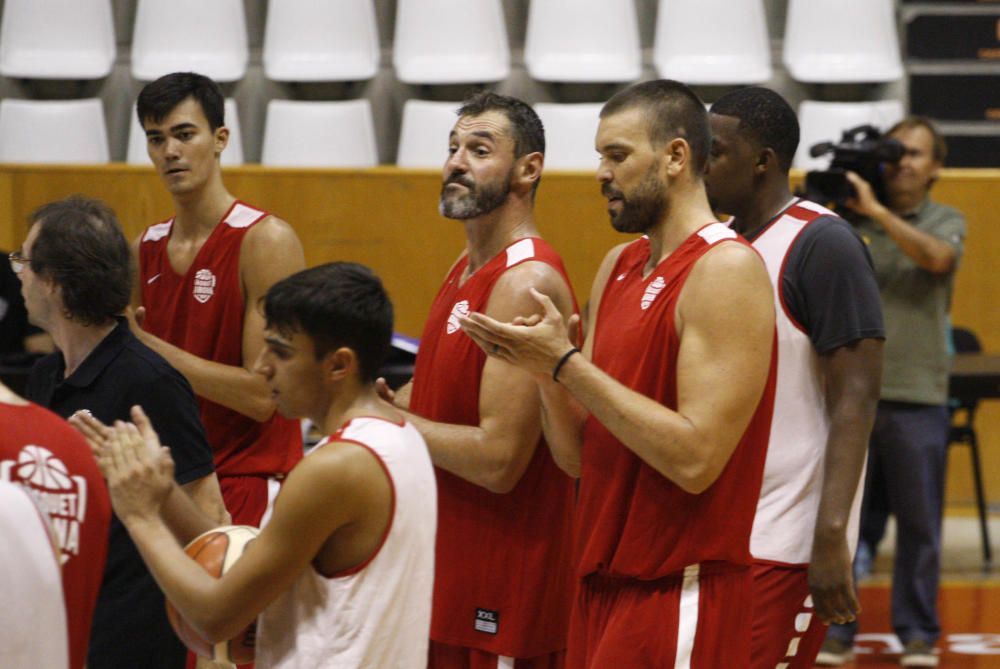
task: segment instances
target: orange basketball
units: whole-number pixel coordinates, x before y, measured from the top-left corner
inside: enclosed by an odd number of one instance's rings
[[[222,526],[204,533],[191,541],[185,549],[186,553],[200,564],[208,573],[217,578],[228,571],[243,553],[247,545],[257,537],[259,529],[249,526]],[[203,638],[177,611],[168,600],[166,608],[168,618],[175,632],[188,649],[200,656],[219,662],[246,664],[254,661],[256,621],[231,640],[214,644]]]

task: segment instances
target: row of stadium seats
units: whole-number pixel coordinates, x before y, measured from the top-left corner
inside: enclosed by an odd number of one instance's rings
[[[510,50],[501,0],[396,0],[392,61],[399,81],[414,84],[488,83],[504,80],[510,72]],[[763,0],[658,0],[652,62],[661,76],[699,85],[761,83],[772,77],[771,51]],[[802,82],[886,82],[901,79],[902,71],[893,0],[789,0],[783,47],[783,62],[793,78]],[[527,16],[524,58],[530,76],[539,81],[578,82],[628,82],[639,79],[642,61],[635,0],[531,0]],[[376,74],[381,51],[373,0],[269,0],[262,56],[265,74],[270,80],[299,82],[368,80]],[[0,31],[0,76],[47,79],[98,79],[108,75],[117,57],[110,0],[5,0]],[[131,76],[144,82],[173,71],[194,70],[226,83],[239,80],[246,74],[249,52],[243,0],[138,0],[131,46]]]
[[[268,103],[260,164],[289,167],[371,167],[379,163],[370,103],[369,99],[328,102],[273,100]],[[110,160],[102,100],[43,101],[8,99],[0,100],[0,163],[106,163]],[[817,142],[837,140],[844,129],[868,123],[884,129],[903,116],[903,104],[897,101],[866,103],[846,103],[805,101],[798,107],[803,136],[794,166],[809,170],[824,167],[826,159],[809,157],[809,148]],[[551,169],[594,170],[598,161],[593,145],[601,103],[566,104],[538,103],[534,106],[547,130],[546,166]],[[408,168],[441,168],[446,155],[448,133],[454,122],[458,102],[433,102],[411,99],[404,104],[396,164]],[[231,130],[230,144],[222,156],[223,165],[232,166],[244,163],[238,111],[234,100],[226,100],[227,125]],[[133,113],[126,162],[147,165],[144,135]]]

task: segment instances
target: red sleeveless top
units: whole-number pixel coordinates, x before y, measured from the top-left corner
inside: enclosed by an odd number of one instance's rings
[[[498,495],[437,467],[439,514],[431,639],[443,643],[478,649],[505,656],[531,657],[565,648],[571,592],[573,480],[557,468],[544,441],[540,439],[528,468],[512,492]],[[493,287],[504,272],[525,261],[541,261],[554,267],[570,285],[560,258],[549,245],[539,238],[523,238],[506,248],[458,286],[469,260],[462,258],[451,271],[432,305],[417,355],[410,406],[412,412],[440,423],[479,425],[479,394],[485,355],[460,328],[456,316],[486,309]]]
[[[749,539],[762,477],[773,404],[776,363],[773,356],[766,390],[746,431],[719,478],[705,492],[695,495],[683,490],[640,459],[591,415],[584,426],[581,480],[577,519],[581,577],[594,573],[646,580],[681,574],[687,565],[709,562],[702,571],[750,564]],[[626,386],[676,411],[678,405],[676,366],[680,340],[674,324],[676,304],[684,284],[696,262],[717,243],[747,243],[722,224],[709,224],[690,236],[646,277],[642,274],[651,253],[648,239],[644,237],[627,246],[619,257],[602,296],[594,334],[593,363]],[[718,277],[719,290],[725,290],[726,277]]]
[[[166,253],[174,219],[148,227],[143,235],[139,249],[142,304],[147,308],[143,327],[150,333],[200,358],[232,366],[243,366],[242,346],[245,303],[239,269],[240,249],[245,233],[270,214],[237,201],[218,224],[197,254],[185,275],[176,274]],[[301,459],[303,450],[300,423],[283,417],[276,412],[263,423],[199,396],[200,412],[219,476],[255,475],[268,476],[286,474]]]

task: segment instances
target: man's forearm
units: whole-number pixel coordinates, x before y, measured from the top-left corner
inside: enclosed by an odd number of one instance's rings
[[[147,332],[136,333],[141,341],[163,357],[188,380],[197,395],[238,412],[258,422],[264,422],[273,415],[275,408],[266,384],[262,378],[239,366],[233,366],[202,359]]]
[[[542,409],[542,425],[544,437],[556,464],[566,473],[575,478],[579,478],[582,466],[582,437],[583,427],[589,412],[561,385],[553,381],[546,380],[539,383]]]
[[[426,441],[433,464],[473,484],[499,494],[506,493],[515,486],[523,471],[512,458],[518,447],[505,447],[490,443],[485,430],[478,426],[448,424],[429,420],[405,410],[406,419],[414,424]]]
[[[717,473],[712,466],[713,451],[698,437],[696,429],[686,418],[657,402],[620,384],[580,355],[575,355],[567,361],[560,373],[560,381],[572,394],[575,399],[610,431],[617,439],[645,462],[686,491],[697,494],[705,490],[715,480]]]
[[[955,253],[953,248],[941,239],[920,230],[908,223],[886,207],[882,207],[871,217],[881,226],[907,256],[922,269],[934,273],[946,273],[951,271],[954,263]]]

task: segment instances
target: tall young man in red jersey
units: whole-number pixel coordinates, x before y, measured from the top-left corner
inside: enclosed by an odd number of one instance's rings
[[[107,552],[111,507],[106,486],[86,442],[71,426],[58,416],[35,404],[28,402],[0,383],[0,474],[0,480],[19,484],[28,490],[47,514],[57,535],[67,622],[71,669],[82,669],[86,662],[91,624],[103,576]]]
[[[573,482],[555,466],[541,439],[538,391],[530,375],[499,360],[489,359],[459,330],[457,319],[471,311],[483,311],[505,321],[539,310],[528,289],[533,286],[547,291],[566,318],[575,311],[575,301],[559,256],[540,238],[533,217],[533,199],[543,168],[544,130],[535,112],[521,100],[484,92],[464,102],[449,138],[449,156],[444,166],[440,208],[442,215],[463,222],[468,246],[450,270],[431,309],[420,343],[413,381],[396,395],[396,403],[409,411],[428,444],[438,477],[439,515],[430,659],[432,669],[516,667],[546,668],[562,666],[570,592],[570,541]]]
[[[141,328],[134,328],[141,341],[159,353],[188,379],[199,398],[202,422],[213,450],[223,498],[235,524],[259,525],[277,489],[277,483],[303,455],[299,423],[278,415],[265,382],[249,370],[263,344],[263,320],[255,305],[273,283],[305,267],[303,249],[288,223],[238,200],[225,189],[219,159],[230,134],[224,125],[222,92],[212,80],[194,73],[173,73],[146,85],[137,99],[137,114],[146,132],[149,156],[174,201],[175,217],[146,229],[134,247],[140,271],[133,299]]]
[[[851,566],[858,535],[862,473],[880,388],[883,327],[880,299],[872,261],[862,241],[843,219],[820,205],[791,196],[787,175],[799,141],[799,127],[794,111],[776,92],[751,86],[726,94],[712,106],[710,118],[713,140],[705,186],[714,209],[734,215],[731,227],[749,239],[765,260],[775,293],[780,361],[768,456],[750,545],[754,560],[753,669],[772,669],[779,665],[797,669],[811,668],[823,641],[827,623],[852,621],[858,611]]]
[[[482,314],[472,314],[461,323],[491,357],[533,372],[541,390],[546,439],[563,468],[581,476],[577,520],[579,586],[570,626],[567,665],[575,668],[638,667],[746,668],[750,654],[750,532],[762,474],[773,399],[774,307],[766,272],[760,258],[736,233],[715,221],[706,198],[702,178],[710,141],[707,115],[698,96],[677,81],[654,81],[635,85],[615,95],[603,108],[595,145],[602,159],[597,173],[614,228],[646,236],[611,250],[598,272],[592,292],[592,316],[583,356],[574,346],[563,317],[543,291],[534,292],[545,316],[505,324]]]

